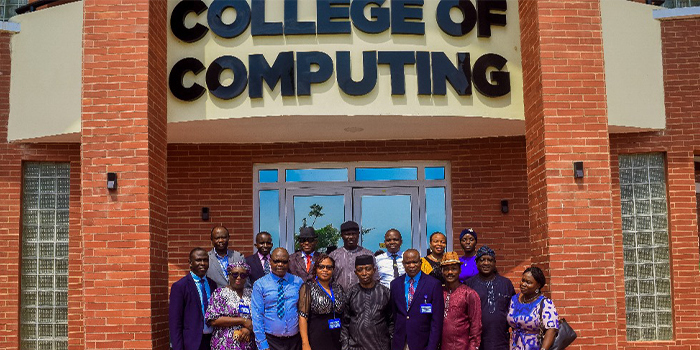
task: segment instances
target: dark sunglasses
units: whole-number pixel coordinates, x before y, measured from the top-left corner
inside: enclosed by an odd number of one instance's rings
[[[238,278],[239,276],[241,279],[245,279],[249,277],[249,274],[247,273],[240,273],[234,272],[229,274],[230,278],[234,279],[234,280]]]
[[[332,270],[334,269],[334,265],[328,265],[318,264],[317,267],[318,270]]]
[[[299,242],[302,243],[311,243],[316,241],[316,239],[314,238],[299,238]]]
[[[272,259],[272,262],[278,264],[288,264],[289,260],[288,259],[286,260],[282,260]]]

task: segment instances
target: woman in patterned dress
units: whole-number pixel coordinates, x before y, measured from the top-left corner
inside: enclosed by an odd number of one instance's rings
[[[299,321],[299,329],[302,340],[302,350],[341,350],[340,340],[341,332],[341,326],[340,322],[346,303],[346,295],[340,285],[331,281],[336,262],[326,254],[319,254],[313,266],[313,277],[301,286],[298,305]]]
[[[443,285],[445,282],[440,265],[445,253],[446,245],[446,237],[443,233],[436,231],[430,235],[429,240],[430,253],[425,257],[421,258],[421,270],[422,272],[438,279]]]
[[[243,261],[239,261],[228,266],[227,270],[228,274],[229,285],[218,289],[212,293],[205,316],[207,323],[214,327],[211,342],[211,350],[254,350],[254,343],[250,310],[252,289],[244,287],[250,273],[250,267]]]
[[[545,285],[546,281],[544,274],[538,267],[533,266],[524,271],[520,285],[520,292],[512,297],[507,320],[513,331],[511,337],[511,350],[548,350],[552,345],[559,327],[559,321],[558,314],[552,300],[542,295],[541,288]],[[540,337],[541,328],[544,332],[544,336]]]

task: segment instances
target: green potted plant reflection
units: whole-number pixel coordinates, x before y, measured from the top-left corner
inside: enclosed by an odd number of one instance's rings
[[[323,211],[323,206],[313,203],[315,204],[310,205],[310,211],[308,215],[308,219],[313,219],[310,226],[314,228],[318,237],[317,250],[324,253],[328,247],[337,245],[341,238],[340,230],[329,223],[329,224],[321,228],[317,228],[314,226],[318,218],[324,215]],[[295,251],[300,250],[298,239],[299,231],[295,232]],[[369,228],[365,229],[361,229],[361,234],[363,235],[373,230],[375,228]],[[302,218],[302,227],[307,227],[307,218]]]

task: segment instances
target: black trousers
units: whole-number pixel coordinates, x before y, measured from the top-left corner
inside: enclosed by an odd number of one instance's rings
[[[203,334],[200,344],[199,350],[210,350],[211,348],[211,342],[212,334]]]
[[[266,337],[270,350],[301,350],[301,338],[299,333],[289,337],[279,337],[266,333]]]

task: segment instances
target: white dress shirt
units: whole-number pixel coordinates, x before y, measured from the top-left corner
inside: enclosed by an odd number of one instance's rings
[[[390,289],[390,283],[394,278],[393,259],[390,253],[386,252],[376,257],[377,266],[380,279],[380,283]],[[397,260],[398,274],[401,275],[405,273],[404,268],[402,263],[402,259],[403,251],[397,252]]]

